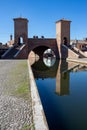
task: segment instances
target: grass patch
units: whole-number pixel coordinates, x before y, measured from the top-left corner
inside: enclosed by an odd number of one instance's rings
[[[15,61],[17,64],[14,66],[13,67],[11,70],[11,72],[9,74],[9,79],[8,83],[10,87],[10,90],[7,90],[6,93],[14,96],[23,98],[27,100],[28,98],[29,100],[30,94],[29,82],[29,78],[28,69],[27,60],[24,60],[20,61]]]
[[[22,129],[23,130],[28,130],[32,128],[34,128],[34,124],[29,125],[25,124]]]
[[[25,99],[27,100],[29,97],[29,92],[30,94],[29,90],[29,86],[28,81],[25,80],[24,82],[20,83],[18,87],[14,92],[15,95]]]

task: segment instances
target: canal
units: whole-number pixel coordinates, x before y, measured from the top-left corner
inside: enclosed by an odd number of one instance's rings
[[[87,67],[83,65],[72,62],[61,61],[45,59],[44,61],[40,60],[36,62],[32,65],[32,68],[36,82],[36,83],[39,93],[44,110],[48,124],[49,128],[49,130],[87,130]]]

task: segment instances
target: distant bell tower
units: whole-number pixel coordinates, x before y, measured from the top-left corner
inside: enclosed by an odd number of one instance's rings
[[[63,19],[62,19],[56,22],[56,32],[57,44],[65,44],[67,46],[71,45],[70,44],[70,25],[71,21]]]
[[[24,43],[26,44],[28,39],[28,20],[25,18],[18,17],[20,18],[16,18],[12,19],[14,20],[14,40],[15,44],[19,44]]]
[[[12,33],[10,36],[10,42],[12,39]]]

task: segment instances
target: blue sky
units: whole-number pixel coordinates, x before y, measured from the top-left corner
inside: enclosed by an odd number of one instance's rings
[[[72,21],[71,26],[71,39],[82,39],[85,37],[87,37],[87,0],[0,0],[0,42],[6,43],[10,39],[10,35],[11,33],[14,37],[14,25],[13,18],[16,18],[21,16],[26,18],[29,20],[28,27],[29,32],[28,37],[33,37],[33,35],[38,35],[39,37],[42,35],[49,38],[53,37],[54,39],[56,36],[56,30],[55,21],[59,20],[62,18],[64,18]]]

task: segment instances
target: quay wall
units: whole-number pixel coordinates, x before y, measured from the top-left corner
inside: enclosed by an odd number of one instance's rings
[[[39,95],[35,81],[34,77],[30,64],[29,60],[28,58],[28,62],[29,74],[29,80],[31,91],[32,105],[33,114],[33,118],[34,122],[35,130],[49,130],[48,126],[44,112],[43,108]]]

